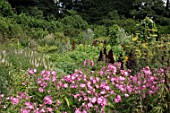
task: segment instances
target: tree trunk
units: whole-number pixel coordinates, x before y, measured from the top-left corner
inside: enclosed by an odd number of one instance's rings
[[[166,9],[168,12],[169,8],[169,4],[170,0],[167,0],[166,5]]]

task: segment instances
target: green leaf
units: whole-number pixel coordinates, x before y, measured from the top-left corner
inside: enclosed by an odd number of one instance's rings
[[[70,107],[70,105],[69,101],[67,97],[64,97],[64,98],[66,102],[68,107]]]

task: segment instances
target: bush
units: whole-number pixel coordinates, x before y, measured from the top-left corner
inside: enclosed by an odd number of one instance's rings
[[[54,50],[58,50],[56,51],[60,53],[64,52],[68,52],[66,51],[70,50],[70,41],[69,37],[65,36],[62,32],[56,32],[53,34],[49,34],[44,37],[45,38],[39,39],[39,45],[41,46],[46,46],[50,47],[51,45],[51,47],[56,49]],[[47,47],[43,48],[45,49]],[[48,48],[47,49],[48,51]]]
[[[86,21],[82,19],[82,17],[74,13],[72,13],[68,16],[66,16],[59,21],[62,23],[64,29],[62,30],[64,30],[64,34],[71,36],[78,36],[76,35],[80,33],[82,29],[86,29],[88,25]]]
[[[107,27],[98,25],[95,25],[93,26],[94,32],[95,37],[94,35],[95,38],[103,37],[107,36],[108,32]]]

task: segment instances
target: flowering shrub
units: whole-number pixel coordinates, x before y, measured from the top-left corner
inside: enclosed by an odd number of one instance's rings
[[[104,67],[98,71],[91,71],[89,67],[89,69],[75,70],[75,72],[71,74],[61,76],[57,76],[57,73],[54,71],[44,70],[38,73],[36,69],[28,69],[28,73],[26,78],[24,81],[20,81],[22,85],[22,87],[17,93],[5,98],[3,94],[0,95],[0,111],[4,111],[26,113],[54,113],[52,112],[61,113],[87,113],[94,112],[98,113],[111,112],[151,112],[155,108],[151,104],[156,104],[151,101],[156,99],[156,102],[159,102],[158,97],[161,94],[162,88],[161,86],[165,84],[169,87],[169,80],[168,76],[170,68],[162,69],[157,69],[152,72],[149,67],[145,67],[136,75],[131,75],[131,70],[120,70],[121,64],[119,63],[115,63]],[[94,62],[90,60],[88,61],[84,60],[84,66],[86,67],[86,65],[94,66]],[[169,95],[165,97],[169,99]],[[169,92],[170,88],[166,91]],[[166,111],[167,107],[163,110]]]

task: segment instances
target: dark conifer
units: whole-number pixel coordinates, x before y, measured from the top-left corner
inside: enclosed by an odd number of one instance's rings
[[[99,56],[98,61],[102,61],[103,59],[103,55],[102,51],[100,51],[100,55]]]
[[[118,60],[118,62],[121,62],[121,69],[123,69],[124,61],[123,63],[124,58],[123,60],[123,55],[121,53]]]
[[[113,52],[111,48],[108,53],[108,57],[107,58],[109,59],[109,63],[113,63],[112,64],[115,62],[113,56]]]

